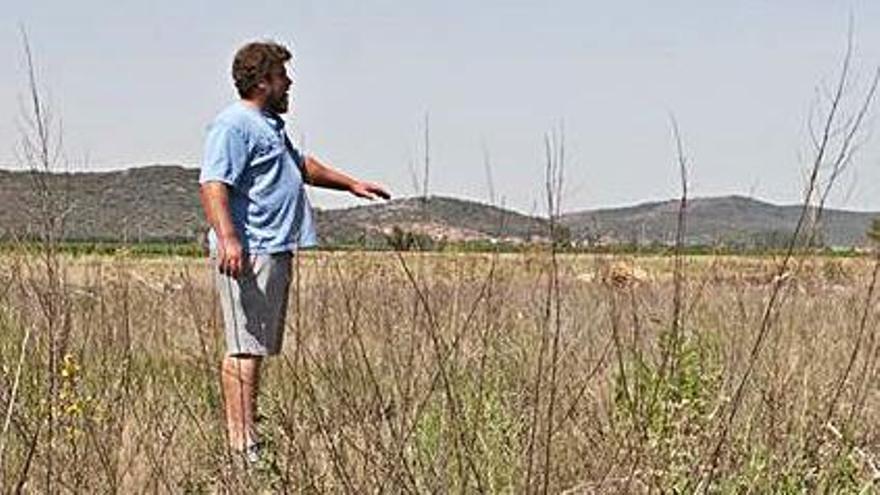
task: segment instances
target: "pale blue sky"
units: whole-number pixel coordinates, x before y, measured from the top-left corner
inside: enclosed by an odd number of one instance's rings
[[[431,191],[484,200],[488,198],[480,143],[490,150],[497,194],[518,210],[542,212],[542,134],[564,118],[569,152],[564,210],[619,205],[674,196],[678,189],[668,115],[677,114],[692,161],[692,191],[694,195],[749,194],[779,202],[796,202],[802,187],[807,115],[818,83],[833,80],[842,53],[849,14],[856,16],[857,67],[864,79],[880,60],[880,2],[866,0],[619,1],[303,1],[32,1],[4,4],[0,37],[0,165],[13,167],[18,103],[26,84],[17,24],[28,26],[42,81],[64,122],[67,149],[74,162],[88,155],[87,171],[157,163],[198,164],[206,122],[234,97],[228,69],[234,49],[247,40],[270,37],[290,44],[297,54],[294,112],[289,119],[297,136],[305,135],[306,149],[359,176],[385,182],[399,195],[413,194],[408,161],[418,159],[423,113],[431,111],[432,162]],[[834,201],[837,206],[880,210],[880,146],[867,145]],[[338,194],[314,194],[319,206],[351,204]]]

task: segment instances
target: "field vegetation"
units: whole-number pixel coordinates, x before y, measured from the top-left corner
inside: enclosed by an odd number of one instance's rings
[[[880,451],[875,425],[880,421],[878,311],[874,295],[876,264],[869,258],[803,257],[788,271],[766,348],[752,363],[750,353],[775,282],[778,259],[728,256],[686,258],[682,305],[675,311],[675,258],[596,255],[550,255],[539,251],[515,254],[314,252],[299,255],[283,356],[271,363],[261,395],[261,429],[270,443],[271,459],[256,469],[242,469],[226,451],[217,377],[223,342],[208,262],[197,258],[144,258],[129,256],[56,257],[55,283],[47,279],[45,260],[24,251],[0,257],[0,364],[4,425],[0,442],[0,485],[30,492],[249,492],[260,489],[296,492],[601,492],[692,491],[711,483],[712,492],[801,493],[805,491],[857,492],[872,488],[878,474],[874,453]],[[737,417],[728,416],[738,385],[748,366],[754,367]]]

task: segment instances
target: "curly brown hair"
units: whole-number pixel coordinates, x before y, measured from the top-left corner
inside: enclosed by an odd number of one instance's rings
[[[239,95],[243,98],[249,97],[260,82],[268,78],[271,70],[279,65],[283,65],[292,59],[292,54],[288,48],[274,41],[247,43],[236,52],[232,67],[232,76]]]

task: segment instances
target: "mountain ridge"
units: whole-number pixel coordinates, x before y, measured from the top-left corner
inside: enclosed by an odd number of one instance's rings
[[[198,169],[174,165],[153,164],[120,170],[75,172],[34,176],[30,171],[0,169],[0,237],[34,235],[35,213],[39,206],[34,187],[34,178],[38,177],[69,204],[66,238],[73,240],[176,241],[198,239],[206,228],[198,198]],[[329,209],[316,208],[319,237],[323,244],[379,244],[395,233],[406,232],[454,242],[482,241],[515,243],[546,242],[550,224],[546,217],[531,215],[465,198],[432,196],[426,198],[406,197],[384,202]],[[801,205],[780,205],[747,196],[734,194],[714,197],[696,197],[688,201],[686,243],[693,245],[764,245],[777,241],[793,230],[802,209]],[[673,242],[678,219],[679,199],[648,201],[628,206],[574,211],[562,214],[558,222],[566,228],[566,239],[579,245],[636,244],[669,244]],[[826,208],[822,213],[821,236],[826,245],[855,246],[866,243],[865,233],[878,213]]]

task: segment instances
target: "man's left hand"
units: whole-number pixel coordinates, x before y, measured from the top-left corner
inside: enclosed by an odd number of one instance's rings
[[[367,199],[374,200],[379,198],[388,200],[392,197],[381,185],[369,182],[362,181],[358,181],[350,186],[350,192],[356,196]]]

